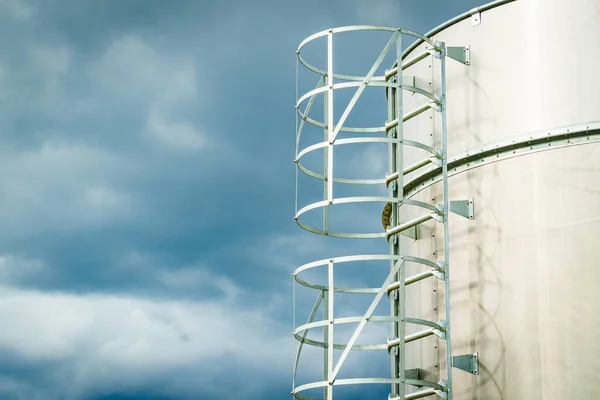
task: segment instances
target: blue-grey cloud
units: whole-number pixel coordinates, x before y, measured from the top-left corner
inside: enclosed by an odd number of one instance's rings
[[[349,241],[325,241],[300,230],[293,221],[295,48],[305,36],[328,27],[360,23],[398,25],[424,31],[476,4],[471,0],[452,3],[436,0],[426,7],[419,2],[305,1],[301,2],[261,1],[80,1],[0,0],[0,320],[5,327],[0,334],[0,397],[10,399],[236,399],[244,389],[252,397],[273,399],[288,395],[291,382],[291,271],[301,263],[357,250]],[[362,251],[387,251],[385,243],[369,241]],[[370,157],[358,154],[355,163]],[[368,170],[379,174],[378,164]]]

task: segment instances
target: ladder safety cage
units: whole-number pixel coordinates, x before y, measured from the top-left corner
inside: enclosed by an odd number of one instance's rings
[[[360,25],[325,30],[310,36],[300,43],[297,52],[298,65],[316,74],[316,87],[301,95],[297,94],[296,111],[298,116],[296,126],[296,222],[301,228],[319,235],[355,239],[384,238],[389,242],[390,254],[367,254],[336,257],[308,263],[296,269],[293,275],[296,284],[314,290],[317,298],[306,322],[296,327],[295,314],[293,335],[296,342],[292,388],[292,395],[298,399],[318,399],[307,395],[307,391],[322,390],[322,399],[333,400],[335,385],[388,384],[391,389],[389,399],[416,399],[435,395],[444,399],[452,399],[452,373],[453,359],[451,355],[448,212],[452,211],[468,218],[473,218],[473,200],[448,201],[448,174],[445,61],[447,56],[469,65],[469,48],[449,47],[418,33],[396,27]],[[364,76],[336,74],[333,63],[333,48],[335,35],[353,31],[372,31],[389,32],[390,38]],[[334,176],[334,152],[338,145],[388,144],[388,172],[385,177],[355,178]],[[406,344],[434,335],[445,342],[446,362],[445,378],[437,382],[420,379],[418,372],[406,369]],[[445,317],[438,321],[429,321],[406,315],[406,287],[431,277],[444,282]],[[358,204],[381,203],[383,207],[382,221],[383,231],[359,231],[330,229],[329,208],[344,204]],[[344,379],[338,377],[350,352],[357,351],[387,351],[391,359],[391,377],[371,377]],[[414,256],[400,245],[399,234],[418,239],[416,227],[432,219],[443,226],[443,257],[431,260]],[[372,126],[363,127],[347,126],[346,122],[353,111],[357,102],[367,87],[380,87],[385,91],[387,102],[387,120]],[[356,262],[389,265],[388,277],[377,287],[339,287],[334,283],[334,271]],[[419,176],[430,172],[424,168],[430,164],[441,169],[442,203],[436,205],[411,199],[411,194],[405,191],[404,176],[414,172]],[[441,117],[441,148],[436,148],[404,137],[404,123],[429,110],[434,110]],[[441,86],[436,94],[403,82],[403,70],[431,57],[439,59]],[[323,380],[296,385],[299,362],[304,345],[323,349]],[[363,315],[334,318],[334,292],[373,296]],[[323,183],[323,199],[298,208],[298,176],[300,172]],[[353,185],[386,185],[389,195],[335,197],[334,183]],[[327,68],[320,69],[304,58],[302,51],[307,45],[320,38],[326,38]],[[390,336],[385,341],[357,345],[357,340],[368,323],[390,323]],[[412,58],[404,59],[402,49],[402,36],[410,36],[426,43],[426,49]],[[334,102],[336,90],[349,88],[356,90],[336,122],[334,118]],[[323,140],[302,149],[300,140],[307,123],[323,131]],[[324,164],[322,173],[303,165],[303,157],[318,150],[323,151]],[[422,96],[423,104],[406,112],[403,108],[402,93],[406,91]],[[352,335],[344,343],[335,341],[335,327],[345,324],[355,324]],[[427,155],[421,160],[405,166],[404,148],[424,151]],[[318,226],[303,219],[307,212],[320,209],[323,213],[323,226]],[[309,116],[318,95],[323,97],[323,116],[321,120]],[[375,310],[385,295],[390,301],[390,315],[375,315]],[[423,215],[409,220],[404,220],[405,205],[424,210]],[[304,277],[307,271],[322,270],[326,278],[324,282],[314,282]],[[427,269],[410,276],[406,276],[406,263],[421,265]],[[388,54],[395,54],[393,68],[381,72],[380,67]],[[423,328],[409,335],[406,330],[406,324],[417,325]],[[323,331],[323,340],[308,337],[312,330]],[[342,133],[351,133],[353,137],[344,137]],[[341,351],[337,360],[333,351]],[[321,308],[323,318],[316,316]],[[406,385],[414,388],[407,391]]]

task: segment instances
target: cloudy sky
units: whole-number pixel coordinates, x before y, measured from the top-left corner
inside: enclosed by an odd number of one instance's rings
[[[344,242],[330,249],[294,224],[294,108],[295,49],[307,35],[329,27],[359,23],[398,25],[424,32],[480,3],[475,0],[286,1],[282,0],[0,0],[0,325],[0,398],[10,400],[237,399],[244,391],[250,398],[273,399],[289,398],[292,361],[291,274],[294,268],[328,251],[340,255]]]

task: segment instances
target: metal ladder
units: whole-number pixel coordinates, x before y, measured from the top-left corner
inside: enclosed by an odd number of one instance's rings
[[[333,257],[307,263],[294,270],[294,338],[299,343],[295,353],[292,386],[292,395],[298,400],[315,400],[309,393],[321,391],[323,399],[333,400],[335,387],[347,385],[391,385],[390,399],[414,399],[435,395],[445,399],[452,399],[452,365],[476,374],[476,355],[452,357],[450,344],[449,255],[448,212],[452,211],[469,218],[473,218],[473,201],[448,201],[448,174],[445,71],[447,56],[468,65],[469,48],[449,47],[412,31],[394,27],[360,25],[330,29],[308,36],[297,48],[298,63],[319,77],[317,87],[297,97],[296,108],[297,115],[296,158],[297,171],[323,183],[323,198],[298,208],[298,176],[296,182],[296,222],[302,228],[312,233],[329,237],[360,239],[386,238],[390,245],[389,254],[358,254]],[[367,73],[361,77],[335,73],[333,66],[333,51],[334,35],[355,31],[370,31],[389,32],[391,37]],[[388,144],[389,168],[385,178],[368,179],[334,176],[334,150],[341,145],[362,145],[369,143]],[[406,370],[406,344],[435,334],[446,342],[446,377],[438,382],[421,379],[418,370]],[[406,287],[431,277],[444,281],[445,292],[445,318],[436,322],[406,316]],[[385,204],[383,219],[385,233],[376,227],[376,232],[337,231],[330,223],[329,216],[340,204],[363,204],[371,202]],[[388,101],[387,123],[383,126],[361,127],[347,126],[346,121],[366,87],[384,88]],[[400,234],[417,238],[417,226],[433,219],[443,225],[443,258],[434,261],[411,255],[400,241]],[[356,351],[388,351],[391,357],[391,377],[346,377],[342,376],[349,353]],[[333,274],[349,263],[390,266],[387,276],[377,287],[349,287],[336,285]],[[431,146],[404,138],[404,122],[432,109],[442,117],[441,147],[436,149]],[[442,83],[438,94],[404,83],[401,75],[405,69],[433,56],[440,60]],[[439,206],[411,199],[415,191],[406,191],[405,174],[416,173],[419,179],[440,168],[442,173],[443,189],[442,202]],[[323,349],[323,375],[321,379],[300,384],[295,380],[304,346]],[[347,293],[359,296],[375,295],[364,314],[340,317],[334,313],[334,293]],[[316,291],[318,295],[306,322],[297,326],[295,319],[296,285]],[[363,195],[339,198],[334,190],[334,183],[349,185],[387,185],[388,196]],[[304,47],[319,39],[326,40],[326,69],[321,69],[299,54]],[[367,344],[357,342],[367,324],[382,323],[391,324],[391,337]],[[404,61],[401,40],[403,35],[411,36],[428,46],[414,57]],[[357,89],[338,120],[334,120],[334,95],[338,89]],[[300,144],[302,130],[307,124],[323,130],[323,140],[303,148]],[[414,110],[404,114],[401,94],[406,91],[418,95],[426,101]],[[312,170],[303,164],[305,155],[323,150],[324,162],[323,171]],[[429,153],[423,159],[405,167],[404,151],[406,146]],[[322,121],[308,116],[316,96],[323,96],[324,111]],[[397,65],[383,75],[376,74],[387,53],[394,51]],[[390,297],[390,314],[375,315],[377,306],[386,294]],[[416,207],[426,212],[417,218],[407,221],[404,212],[406,206]],[[349,339],[339,342],[338,327],[356,324]],[[406,263],[415,263],[428,268],[412,276],[406,276]],[[310,221],[306,214],[321,210],[324,219],[322,227]],[[319,270],[325,274],[324,280],[314,280],[305,274]],[[424,329],[407,335],[406,324],[419,325]],[[322,329],[322,339],[308,335]],[[406,386],[418,387],[416,391],[407,393]],[[321,320],[317,314],[320,308],[324,312]]]
[[[398,319],[392,323],[391,332],[392,336],[388,341],[388,350],[392,359],[392,378],[400,382],[392,385],[390,400],[415,399],[436,395],[444,399],[452,399],[452,369],[453,365],[474,373],[472,364],[476,365],[476,354],[452,358],[450,319],[450,274],[448,213],[452,211],[468,218],[473,218],[473,200],[450,202],[448,198],[448,170],[446,104],[446,63],[447,49],[444,43],[436,42],[434,47],[427,51],[440,60],[441,70],[441,89],[434,99],[405,114],[403,110],[402,93],[406,91],[427,95],[424,91],[402,84],[402,73],[404,69],[426,58],[427,54],[423,53],[413,59],[399,63],[391,70],[386,72],[386,79],[397,85],[387,88],[388,110],[388,121],[386,125],[386,136],[397,140],[389,144],[389,172],[385,180],[391,198],[396,199],[396,206],[391,202],[386,204],[381,218],[390,247],[390,254],[399,258],[391,263],[391,267],[396,270],[394,281],[387,288],[387,293],[390,298],[391,314]],[[406,344],[435,334],[445,342],[446,362],[446,378],[436,384],[407,376],[406,361]],[[406,316],[406,287],[431,277],[444,282],[445,319],[435,322]],[[433,163],[442,168],[442,203],[437,205],[414,200],[404,193],[404,176]],[[417,239],[417,226],[432,219],[443,225],[443,256],[435,261],[413,256],[400,245],[399,233]],[[436,149],[423,143],[405,139],[403,123],[430,109],[441,115],[441,147]],[[430,155],[415,163],[404,167],[404,148],[425,150]],[[426,211],[418,217],[404,222],[403,211],[406,206],[414,206]],[[411,276],[406,276],[406,263],[417,263],[429,269]],[[451,52],[460,61],[468,65],[468,49],[451,47]],[[412,334],[406,334],[406,324],[418,325],[424,328]],[[417,391],[407,394],[405,385],[420,387]],[[464,57],[459,57],[462,50]]]

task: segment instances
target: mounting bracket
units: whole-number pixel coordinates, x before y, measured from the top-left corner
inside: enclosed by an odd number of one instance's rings
[[[474,219],[474,199],[469,199],[471,200],[466,200],[450,201],[449,207],[450,211],[469,219]]]
[[[471,18],[472,22],[472,26],[476,26],[480,24],[481,22],[481,14],[479,8],[480,7],[477,7],[470,10]]]
[[[478,362],[478,352],[474,352],[476,353],[456,356],[452,356],[452,366],[475,375],[479,375]]]
[[[465,47],[447,47],[446,52],[447,56],[461,63],[466,65],[470,65],[470,46]]]

